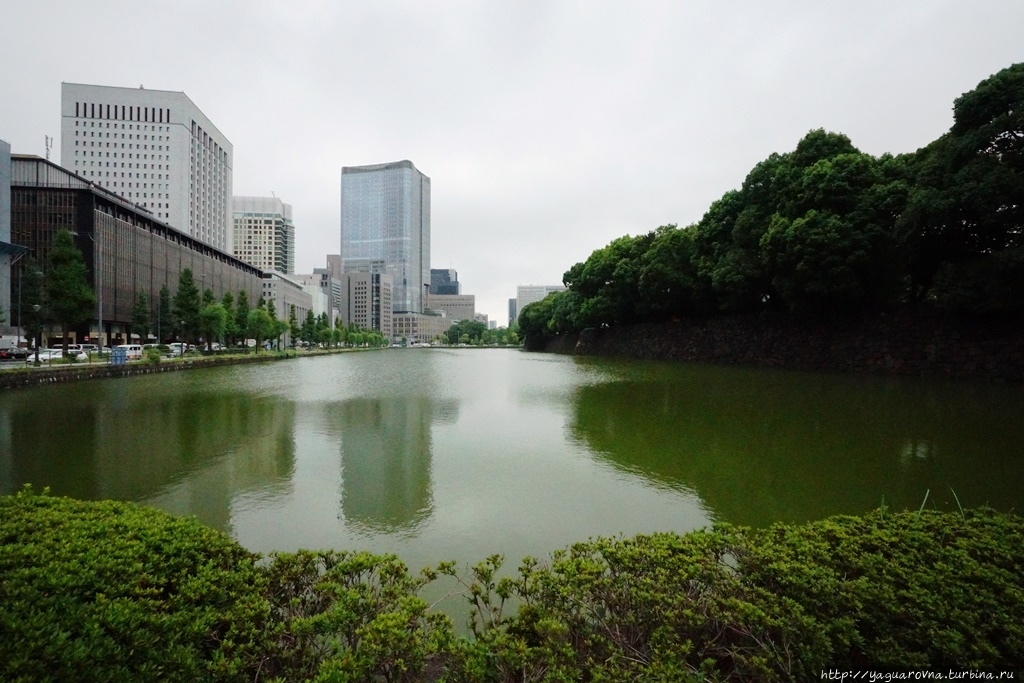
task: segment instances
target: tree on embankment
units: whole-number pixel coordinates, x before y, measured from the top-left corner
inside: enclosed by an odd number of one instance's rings
[[[567,289],[520,311],[520,323],[526,336],[569,333],[587,328],[761,311],[789,311],[801,315],[840,315],[870,311],[895,304],[923,304],[952,311],[1006,315],[1024,310],[1024,64],[1016,64],[988,78],[954,102],[954,125],[945,135],[916,153],[875,157],[857,149],[846,135],[819,129],[808,132],[790,152],[774,153],[754,166],[738,189],[730,190],[712,204],[697,223],[681,228],[668,224],[646,234],[618,238],[567,270],[562,279]]]

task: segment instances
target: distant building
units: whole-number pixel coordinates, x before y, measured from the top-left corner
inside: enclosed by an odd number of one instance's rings
[[[404,339],[410,343],[429,343],[449,330],[454,321],[443,314],[398,313],[394,315],[394,323],[393,340],[399,340]]]
[[[508,326],[510,327],[514,324],[517,319],[516,299],[511,297],[508,301]]]
[[[488,328],[489,330],[493,330],[497,329],[497,321],[495,320],[491,320],[486,324],[488,324]]]
[[[292,277],[303,284],[311,294],[316,293],[325,298],[322,307],[318,307],[314,296],[314,315],[318,316],[326,312],[333,328],[337,319],[341,318],[342,285],[343,277],[339,279],[332,276],[329,268],[315,268],[313,274],[298,274]]]
[[[262,270],[291,274],[295,273],[295,228],[292,216],[292,206],[275,197],[259,197],[237,196],[232,199],[233,215],[233,252],[236,257]]]
[[[448,295],[440,294],[436,295],[431,292],[426,298],[427,308],[436,313],[444,312],[447,318],[453,323],[465,320],[474,320],[476,314],[475,309],[475,295]]]
[[[341,284],[340,318],[347,324],[353,324],[364,330],[376,330],[389,339],[393,337],[393,306],[392,302],[393,286],[391,276],[384,273],[371,273],[355,272],[343,274]]]
[[[517,287],[517,295],[515,301],[515,313],[511,320],[510,324],[514,323],[518,316],[526,305],[542,300],[549,294],[554,292],[565,291],[566,287],[562,285],[521,285]]]
[[[411,161],[404,160],[390,163],[342,168],[341,189],[341,261],[343,273],[370,273],[390,276],[393,285],[393,312],[423,312],[425,287],[430,281],[430,179],[415,168]]]
[[[300,324],[306,318],[307,313],[314,310],[313,296],[305,290],[302,282],[285,274],[271,271],[264,273],[262,293],[264,298],[268,303],[273,302],[276,319],[287,321],[290,319],[291,307],[295,306],[296,321]],[[290,331],[283,334],[282,341],[287,345],[291,344]],[[318,299],[322,297],[322,293],[318,293]]]
[[[231,213],[233,145],[183,92],[68,83],[61,83],[61,165],[85,179],[121,196],[181,232],[224,252],[230,252],[233,246]]]
[[[458,295],[461,293],[456,270],[452,269],[430,269],[430,286],[429,293],[441,295]]]
[[[114,193],[39,157],[14,154],[11,158],[11,241],[28,248],[30,255],[40,262],[46,262],[56,232],[64,228],[76,233],[75,242],[83,254],[93,289],[98,294],[96,317],[72,329],[73,340],[112,345],[127,342],[135,303],[140,293],[145,293],[150,302],[157,302],[161,288],[166,285],[172,295],[176,292],[180,274],[186,267],[192,270],[196,286],[201,290],[210,289],[218,300],[229,290],[234,295],[243,290],[254,303],[262,291],[262,271],[222,251],[177,230]],[[13,279],[16,284],[25,259],[15,265]],[[154,330],[159,337],[168,338],[168,330]]]
[[[340,280],[341,276],[344,271],[340,254],[328,254],[326,257],[327,265],[327,269],[332,277],[335,279]]]
[[[488,315],[481,313],[476,313],[474,317],[475,322],[482,323],[486,326],[488,325]]]

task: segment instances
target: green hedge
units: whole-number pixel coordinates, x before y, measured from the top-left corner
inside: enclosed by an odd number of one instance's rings
[[[250,670],[261,649],[262,630],[252,628],[265,622],[269,614],[262,595],[265,578],[252,555],[228,538],[191,520],[179,519],[148,508],[111,501],[90,503],[26,493],[0,499],[0,681],[157,681],[237,680],[240,672]]]
[[[752,530],[723,525],[683,535],[673,533],[593,539],[556,552],[544,562],[527,558],[516,573],[499,579],[502,557],[494,556],[463,573],[450,562],[414,575],[395,557],[340,551],[282,553],[261,561],[226,537],[196,523],[125,503],[76,501],[25,492],[0,499],[0,681],[558,681],[817,680],[823,667],[1023,667],[1024,658],[1024,520],[992,511],[892,513],[881,510],[858,517],[838,517],[804,525]],[[470,602],[472,638],[456,638],[450,618],[429,608],[419,592],[432,581],[445,581]]]

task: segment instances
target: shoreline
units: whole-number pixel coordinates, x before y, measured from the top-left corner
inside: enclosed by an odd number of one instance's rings
[[[784,314],[758,314],[594,329],[545,339],[540,344],[527,342],[528,350],[571,355],[679,361],[841,373],[861,373],[1024,384],[1024,324],[1017,321],[960,318],[902,310],[858,318],[810,319]]]
[[[263,363],[296,358],[292,355],[279,355],[269,352],[263,354],[247,356],[234,356],[219,358],[215,356],[168,360],[164,359],[159,363],[151,364],[144,361],[137,361],[120,365],[83,362],[38,368],[30,366],[22,369],[0,370],[0,390],[100,379],[114,378],[190,370],[202,368],[255,363]]]

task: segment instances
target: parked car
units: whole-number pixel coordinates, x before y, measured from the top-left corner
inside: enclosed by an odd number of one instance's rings
[[[40,362],[63,359],[63,353],[62,349],[56,348],[54,349],[40,349],[38,353],[38,358]],[[26,362],[33,363],[37,357],[35,350],[30,350],[28,357],[26,358]]]
[[[169,350],[168,355],[170,357],[177,357],[182,356],[187,348],[187,344],[176,342],[168,345]]]
[[[138,344],[122,344],[114,348],[119,349],[124,349],[126,354],[126,358],[128,361],[141,359],[142,355],[142,346]]]
[[[28,350],[21,347],[12,346],[0,349],[0,360],[17,360],[26,358],[28,354]]]

